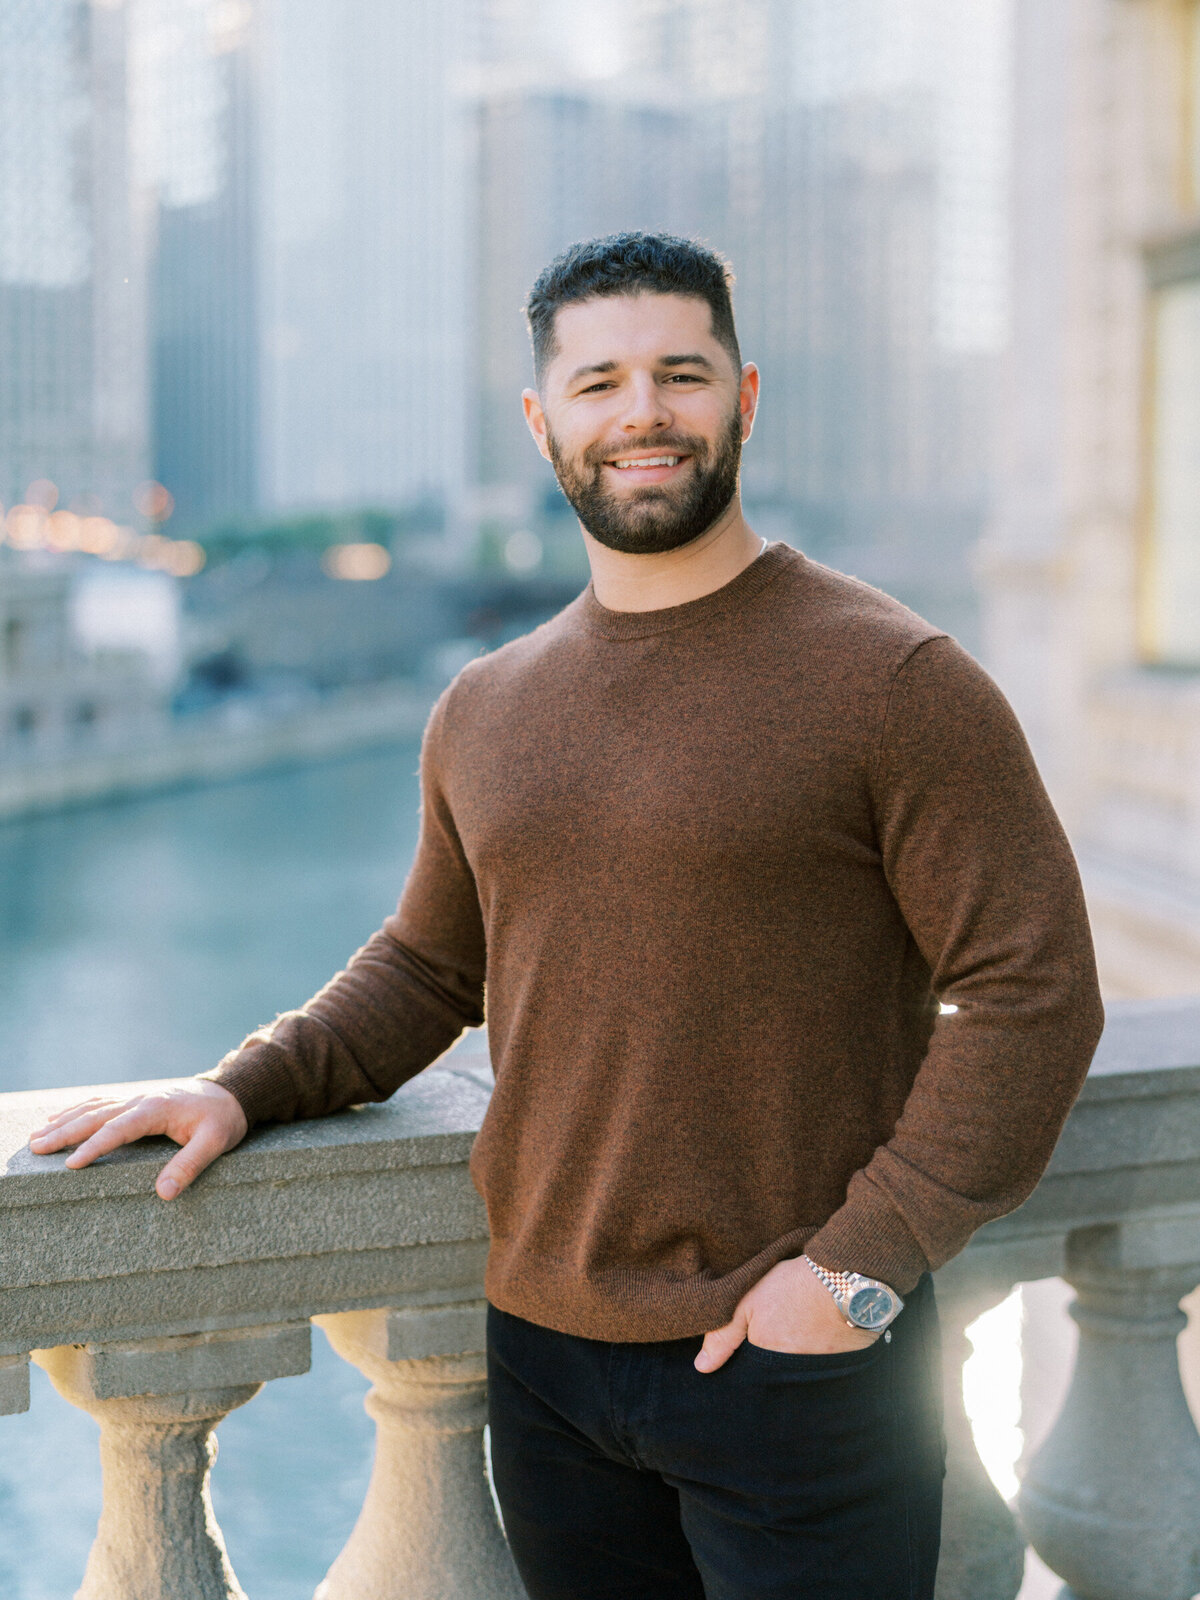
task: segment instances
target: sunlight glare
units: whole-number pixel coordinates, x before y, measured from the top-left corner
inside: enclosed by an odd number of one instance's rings
[[[982,1315],[966,1331],[974,1352],[963,1366],[963,1395],[980,1459],[1001,1496],[1010,1502],[1020,1486],[1016,1471],[1024,1443],[1021,1429],[1022,1333],[1022,1298],[1019,1286],[1000,1304]]]

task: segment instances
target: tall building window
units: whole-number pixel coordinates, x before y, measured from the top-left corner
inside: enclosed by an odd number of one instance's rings
[[[1141,635],[1146,658],[1165,664],[1200,667],[1200,272],[1175,281],[1159,283],[1152,293],[1150,327],[1150,397],[1146,541],[1142,580]]]

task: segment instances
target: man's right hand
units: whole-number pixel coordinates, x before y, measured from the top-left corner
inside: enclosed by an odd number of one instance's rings
[[[71,1145],[78,1146],[66,1160],[67,1168],[81,1168],[120,1146],[152,1135],[165,1135],[182,1147],[159,1173],[155,1190],[163,1200],[173,1200],[215,1159],[238,1144],[248,1131],[247,1119],[237,1099],[227,1090],[208,1079],[190,1078],[158,1082],[146,1092],[124,1100],[94,1098],[76,1104],[54,1116],[29,1139],[30,1149],[37,1155],[49,1155]]]

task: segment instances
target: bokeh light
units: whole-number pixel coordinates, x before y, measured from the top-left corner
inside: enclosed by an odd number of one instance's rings
[[[119,532],[112,520],[96,515],[83,518],[78,537],[78,547],[81,551],[103,557],[113,556],[119,542]]]
[[[44,551],[58,555],[81,554],[98,557],[109,562],[134,561],[143,568],[181,578],[194,576],[204,568],[207,558],[203,546],[194,540],[174,540],[160,533],[140,535],[136,530],[100,515],[82,515],[72,510],[48,510],[45,502],[53,498],[44,491],[42,504],[30,499],[12,506],[4,516],[0,507],[0,542],[22,552]],[[164,501],[158,501],[164,515],[169,514]],[[366,571],[354,575],[377,576],[378,572]]]
[[[53,511],[58,502],[59,494],[57,486],[47,478],[40,478],[33,481],[27,489],[25,498],[28,503],[40,507],[48,512]]]
[[[27,503],[19,503],[10,509],[5,519],[5,535],[10,545],[19,550],[33,550],[43,547],[44,532],[48,519],[44,507]]]
[[[334,579],[354,581],[367,581],[379,579],[387,573],[391,565],[391,556],[384,546],[374,543],[346,543],[329,547],[322,556],[321,565],[326,574]]]
[[[172,515],[174,508],[174,498],[165,486],[154,480],[146,480],[135,489],[132,497],[135,508],[141,515],[149,520],[160,523],[167,521]]]
[[[47,519],[45,531],[45,539],[47,547],[58,552],[65,552],[78,550],[82,522],[78,515],[68,510],[60,510],[52,513]]]
[[[536,570],[541,563],[543,555],[543,547],[541,539],[532,530],[520,529],[510,535],[504,544],[504,555],[506,563],[511,570],[518,573],[524,573]]]

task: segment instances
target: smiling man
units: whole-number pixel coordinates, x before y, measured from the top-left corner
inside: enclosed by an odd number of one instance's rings
[[[396,913],[319,996],[249,1039],[208,1077],[130,1101],[73,1107],[32,1141],[44,1153],[77,1143],[76,1167],[133,1138],[164,1132],[183,1146],[157,1180],[167,1200],[256,1122],[314,1116],[391,1094],[485,1014],[497,1084],[471,1163],[492,1227],[487,1275],[492,1463],[507,1532],[531,1600],[931,1600],[937,1558],[942,1478],[936,1323],[929,1273],[1030,1192],[1043,1170],[1098,1039],[1102,1016],[1075,864],[1011,713],[989,678],[952,640],[879,592],[755,536],[740,508],[737,470],[759,398],[756,368],[741,363],[725,265],[696,243],[631,233],[578,245],[545,268],[527,303],[537,385],[523,397],[530,430],[579,516],[593,583],[545,627],[468,666],[437,703],[425,737],[421,843]]]

